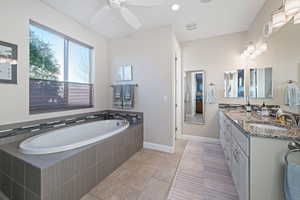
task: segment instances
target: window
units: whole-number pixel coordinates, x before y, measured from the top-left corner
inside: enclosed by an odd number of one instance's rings
[[[92,47],[84,44],[44,26],[31,21],[30,28],[30,113],[36,113],[70,109],[93,107],[93,86],[91,82],[91,59]]]

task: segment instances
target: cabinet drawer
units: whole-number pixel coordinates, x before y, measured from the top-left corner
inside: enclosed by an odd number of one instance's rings
[[[233,126],[232,127],[232,136],[236,141],[241,148],[248,157],[249,155],[249,138],[242,133],[237,127]]]

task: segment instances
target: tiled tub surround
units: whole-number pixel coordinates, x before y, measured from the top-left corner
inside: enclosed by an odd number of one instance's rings
[[[75,200],[79,199],[86,193],[128,159],[143,146],[143,122],[141,113],[128,113],[124,112],[120,113],[116,111],[100,112],[105,115],[105,119],[120,118],[136,114],[129,128],[118,134],[94,144],[77,149],[59,153],[43,155],[26,155],[19,152],[18,147],[19,141],[0,146],[0,190],[12,200]]]
[[[31,136],[66,127],[90,122],[99,120],[114,119],[124,119],[128,120],[131,124],[143,122],[143,113],[122,111],[110,110],[106,111],[102,111],[83,114],[73,115],[61,117],[32,121],[12,124],[4,125],[0,126],[0,145],[9,143],[26,138]]]

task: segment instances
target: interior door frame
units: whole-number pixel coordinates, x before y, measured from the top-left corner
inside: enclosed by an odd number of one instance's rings
[[[207,83],[206,82],[207,80],[206,75],[206,71],[204,70],[198,70],[195,69],[191,70],[185,70],[183,71],[182,80],[183,80],[182,83],[182,102],[183,102],[181,107],[182,111],[181,110],[182,114],[183,124],[201,125],[205,125],[206,123],[206,89],[207,91],[206,87]],[[185,121],[185,83],[185,77],[186,73],[191,73],[193,72],[198,72],[203,73],[203,122],[191,122]]]

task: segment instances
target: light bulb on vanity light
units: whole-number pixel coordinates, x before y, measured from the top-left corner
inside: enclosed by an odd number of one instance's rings
[[[257,46],[257,50],[261,53],[265,52],[265,50],[266,52],[268,48],[268,44],[265,42],[261,42],[263,43],[259,43]]]
[[[250,45],[248,47],[246,51],[250,54],[251,54],[255,51],[255,47],[251,42]]]
[[[300,0],[286,0],[285,5],[285,11],[286,15],[291,16],[289,15],[294,15],[299,12],[300,12]]]
[[[287,18],[285,13],[283,9],[278,9],[280,10],[275,11],[272,16],[272,24],[273,28],[279,28],[286,24],[287,22]]]
[[[246,54],[246,51],[244,51],[241,55],[242,60],[243,59],[245,59],[249,56]]]

